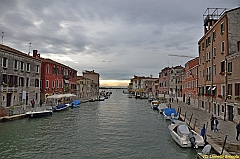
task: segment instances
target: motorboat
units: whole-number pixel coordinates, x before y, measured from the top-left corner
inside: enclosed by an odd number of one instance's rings
[[[179,144],[182,147],[190,147],[194,148],[203,147],[205,144],[203,137],[195,131],[189,127],[187,123],[185,122],[175,120],[174,123],[170,124],[168,127],[170,134],[175,142]]]
[[[73,100],[72,104],[71,102],[71,107],[79,107],[81,103],[81,101],[79,100]]]
[[[163,113],[166,108],[168,108],[166,104],[167,103],[161,103],[160,105],[159,103],[158,109],[160,114],[164,114]]]
[[[32,111],[30,111],[26,112],[26,116],[30,118],[36,118],[41,117],[48,116],[53,114],[53,111],[50,109],[46,109],[46,110]]]
[[[161,102],[157,100],[153,100],[152,102],[151,100],[151,108],[154,110],[159,110],[158,107],[160,103]]]
[[[53,112],[60,111],[68,109],[68,107],[71,105],[69,104],[60,104],[56,106],[51,107],[53,108],[52,109]]]
[[[179,117],[179,115],[174,108],[165,108],[163,112],[164,118],[166,119],[170,119],[168,120],[173,119],[178,119]]]

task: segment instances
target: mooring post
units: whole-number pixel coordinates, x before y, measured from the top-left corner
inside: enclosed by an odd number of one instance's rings
[[[189,122],[189,127],[192,119],[193,114],[192,112]]]
[[[186,115],[187,111],[186,110],[184,117],[184,122],[186,118]]]
[[[225,137],[224,143],[222,149],[221,156],[223,153],[226,142],[227,138],[227,134]]]
[[[193,128],[194,131],[195,129],[197,118],[195,118],[195,122]]]

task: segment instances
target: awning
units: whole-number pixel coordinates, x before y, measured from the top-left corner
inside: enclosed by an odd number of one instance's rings
[[[215,90],[217,88],[215,87],[214,86],[212,90]]]
[[[64,80],[65,83],[69,83],[69,80]]]

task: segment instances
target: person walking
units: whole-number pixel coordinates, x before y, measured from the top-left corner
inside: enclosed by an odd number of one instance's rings
[[[35,103],[34,98],[31,102],[32,106],[33,109],[35,105]]]
[[[213,131],[218,131],[217,126],[219,122],[218,121],[216,117],[214,117],[213,122]]]
[[[43,102],[42,102],[41,98],[39,103],[40,107],[42,107]]]
[[[214,120],[213,113],[210,119],[210,121],[211,131],[215,130],[213,128],[214,124]]]
[[[205,142],[205,139],[206,135],[205,137],[206,129],[205,124],[203,124],[203,126],[201,130],[201,134],[200,134],[203,138]]]
[[[236,126],[237,132],[236,140],[239,141],[238,136],[239,138],[240,130],[240,120],[239,122]]]

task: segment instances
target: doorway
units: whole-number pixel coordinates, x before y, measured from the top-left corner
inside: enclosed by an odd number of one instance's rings
[[[233,122],[234,115],[233,112],[233,106],[228,105],[228,120]]]
[[[12,106],[11,105],[11,99],[12,93],[7,93],[7,100],[6,98],[7,102],[6,105],[7,103],[6,107]]]

